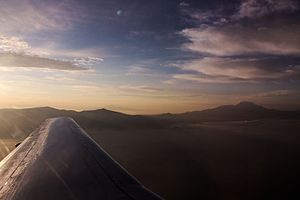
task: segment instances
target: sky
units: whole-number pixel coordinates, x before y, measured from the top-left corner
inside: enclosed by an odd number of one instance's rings
[[[296,0],[198,0],[192,1],[160,0],[7,0],[0,0],[0,108],[16,108],[49,106],[66,109],[85,110],[103,108],[133,114],[174,113],[205,109],[225,104],[235,104],[241,101],[251,101],[272,108],[288,110],[300,109],[300,3]]]

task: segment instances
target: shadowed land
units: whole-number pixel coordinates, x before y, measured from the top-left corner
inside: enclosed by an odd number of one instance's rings
[[[289,199],[300,196],[298,189],[300,177],[300,163],[298,158],[300,154],[300,122],[298,112],[287,112],[270,110],[251,104],[240,104],[236,106],[227,106],[212,110],[213,114],[207,111],[197,111],[198,119],[194,116],[187,119],[188,113],[180,115],[140,116],[134,116],[103,110],[80,112],[58,110],[50,108],[25,109],[21,110],[1,110],[1,138],[13,147],[13,139],[21,140],[43,120],[56,115],[73,117],[108,153],[151,190],[168,199]],[[258,112],[252,110],[259,107]],[[213,120],[212,115],[217,115]],[[241,116],[245,117],[237,121]],[[222,118],[219,113],[223,113]]]

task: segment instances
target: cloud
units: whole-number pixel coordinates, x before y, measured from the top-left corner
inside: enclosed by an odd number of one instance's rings
[[[130,85],[126,85],[124,86],[120,86],[120,89],[125,91],[136,92],[142,92],[151,93],[162,92],[163,90],[163,89],[155,87],[147,86],[136,86]]]
[[[177,79],[195,81],[201,82],[218,83],[248,82],[276,81],[296,80],[300,80],[300,69],[295,65],[289,65],[287,61],[283,61],[277,58],[253,59],[242,59],[211,57],[206,57],[206,58],[187,61],[186,63],[176,66],[184,70],[192,72],[194,73],[178,74],[174,75],[173,78]]]
[[[102,58],[94,57],[88,56],[90,57],[86,57],[76,58],[73,60],[74,65],[79,66],[91,66],[97,64],[98,64],[104,60]]]
[[[14,67],[35,68],[53,69],[58,70],[68,70],[72,71],[77,70],[84,70],[89,69],[84,67],[75,65],[75,64],[69,61],[51,59],[42,57],[23,54],[9,53],[0,53],[0,67]]]
[[[229,56],[251,54],[289,55],[300,55],[300,38],[299,36],[300,26],[294,16],[288,15],[283,16],[279,15],[274,16],[274,21],[267,18],[261,18],[257,20],[258,17],[262,17],[272,13],[284,11],[292,12],[299,9],[299,4],[294,0],[246,0],[241,2],[237,11],[227,10],[225,6],[220,6],[212,10],[206,10],[183,8],[184,14],[188,20],[192,18],[195,20],[194,27],[184,29],[179,33],[189,41],[182,44],[182,49],[195,52],[202,54],[208,54],[216,56]],[[246,22],[241,18],[245,17],[252,18]]]
[[[16,37],[8,37],[0,34],[0,67],[15,67],[38,68],[43,68],[59,70],[85,70],[94,65],[98,64],[104,60],[98,57],[89,56],[85,57],[70,57],[70,55],[80,55],[77,53],[67,54],[63,57],[67,57],[70,59],[56,59],[52,57],[51,58],[47,57],[48,56],[47,50],[37,49],[33,48],[25,41],[20,38]]]
[[[79,6],[76,2],[70,1],[65,1],[56,2],[46,1],[24,0],[20,1],[16,0],[11,0],[7,1],[0,1],[0,26],[2,32],[22,32],[22,33],[42,31],[60,31],[67,30],[72,28],[76,22],[81,21],[85,17]]]
[[[254,25],[247,26],[243,26],[239,24],[229,24],[231,25],[217,26],[208,26],[196,28],[187,28],[180,33],[190,41],[183,44],[182,49],[197,52],[203,54],[207,54],[221,56],[228,56],[260,53],[264,54],[279,55],[300,55],[300,39],[299,35],[300,27],[297,25],[281,25],[281,27],[275,26],[262,28]]]
[[[0,34],[0,51],[11,52],[23,52],[27,51],[30,47],[29,44],[20,38],[16,37],[7,37],[3,35]]]
[[[151,70],[148,68],[143,67],[139,66],[131,66],[128,70],[126,74],[124,75],[129,75],[127,76],[134,75],[140,76],[147,75],[151,75],[153,74]]]
[[[299,91],[295,90],[271,90],[273,91],[269,91],[256,94],[250,96],[253,97],[266,97],[271,98],[285,96],[292,96],[299,95]]]
[[[174,76],[173,74],[173,79],[167,81],[167,83],[174,84],[175,82],[175,80],[179,80],[190,81],[204,83],[231,83],[234,81],[232,80],[231,80],[226,77],[214,77],[201,74],[175,74]]]
[[[208,23],[212,21],[216,20],[217,17],[218,19],[218,15],[214,12],[216,11],[208,10],[195,10],[197,11],[189,9],[187,10],[189,13],[189,14],[192,19],[198,20],[199,23]]]
[[[45,51],[45,54],[51,56],[65,57],[74,58],[80,58],[84,57],[84,58],[88,57],[93,58],[91,57],[97,58],[103,61],[106,58],[118,57],[117,55],[109,54],[109,53],[105,51],[105,49],[98,47],[90,47],[92,48],[74,49],[66,49],[52,48],[42,49],[42,51]],[[39,49],[36,50],[39,51]],[[99,57],[100,55],[101,57],[101,58]]]
[[[189,7],[189,3],[185,2],[181,2],[180,1],[179,6],[185,7]]]
[[[300,80],[299,58],[300,52],[300,39],[299,35],[300,29],[299,23],[294,23],[295,19],[289,13],[298,9],[298,3],[293,0],[246,0],[241,2],[237,10],[229,10],[224,6],[211,10],[183,9],[185,15],[190,19],[196,20],[193,27],[184,29],[179,33],[188,40],[182,44],[181,49],[186,52],[191,52],[200,57],[197,59],[193,58],[189,60],[185,60],[172,65],[184,71],[173,75],[173,78],[167,82],[172,83],[176,80],[184,80],[209,83],[229,83],[242,82],[253,83],[269,81],[281,81]],[[278,14],[283,12],[287,15],[277,15],[276,20],[271,20],[266,16],[274,13]],[[246,20],[243,18],[250,18]]]
[[[227,16],[227,15],[223,13],[223,9],[222,8],[212,9],[201,9],[193,7],[187,6],[180,6],[180,11],[183,16],[184,16],[183,20],[188,24],[192,24],[197,25],[195,24],[202,25],[219,25],[228,23],[231,19],[230,20],[231,16]]]
[[[297,6],[299,6],[297,2],[293,0],[246,0],[241,3],[241,4],[238,11],[234,16],[234,18],[242,18],[246,17],[251,18],[258,18],[276,12],[284,12],[282,11],[291,12],[296,11],[299,7]]]
[[[147,59],[145,60],[141,60],[134,63],[129,66],[128,65],[128,69],[125,75],[132,76],[148,76],[157,77],[160,75],[162,75],[162,71],[158,71],[154,66],[159,66],[161,63],[162,62],[158,59]]]

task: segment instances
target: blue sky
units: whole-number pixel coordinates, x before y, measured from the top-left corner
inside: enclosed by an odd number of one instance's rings
[[[209,108],[223,104],[231,104],[246,100],[255,102],[270,107],[284,109],[300,109],[299,81],[300,77],[300,11],[299,1],[293,0],[274,0],[212,1],[204,0],[192,1],[156,0],[152,1],[114,0],[89,0],[85,1],[67,0],[56,1],[29,0],[19,1],[18,0],[0,1],[0,84],[1,94],[0,107],[21,107],[50,106],[78,110],[99,108],[103,107],[129,113],[146,113],[179,112]]]

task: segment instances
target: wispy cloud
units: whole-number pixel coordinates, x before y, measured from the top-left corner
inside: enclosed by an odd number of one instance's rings
[[[185,7],[189,7],[189,3],[182,1],[184,2],[180,2],[179,5],[180,6]]]
[[[76,22],[82,20],[84,16],[79,6],[76,2],[70,1],[61,1],[57,2],[45,1],[36,1],[24,0],[20,1],[16,0],[11,0],[7,1],[0,1],[0,24],[2,32],[24,32],[22,33],[41,31],[58,31],[67,30],[73,27]]]
[[[221,56],[226,56],[250,54],[258,53],[278,55],[300,55],[300,39],[298,34],[300,27],[298,26],[286,26],[276,27],[260,28],[256,26],[244,26],[237,24],[231,24],[233,25],[217,26],[208,26],[196,28],[192,28],[184,29],[181,33],[184,37],[188,38],[190,42],[183,44],[183,49],[205,54]]]
[[[259,97],[268,98],[272,98],[280,96],[292,96],[296,95],[299,96],[300,94],[300,92],[296,90],[290,90],[284,89],[286,90],[275,90],[264,92],[259,93],[251,95],[251,97],[255,98]]]
[[[104,60],[101,58],[89,56],[87,57],[78,57],[67,59],[56,59],[52,57],[47,57],[47,53],[39,49],[35,49],[31,47],[28,43],[20,38],[16,37],[8,37],[0,34],[0,67],[13,67],[36,68],[42,68],[60,70],[85,70],[94,65]]]
[[[35,52],[43,52],[43,55],[54,57],[59,57],[76,58],[80,59],[81,58],[97,58],[98,61],[102,61],[106,58],[118,57],[117,56],[117,55],[110,54],[102,48],[98,47],[94,47],[77,49],[64,49],[57,47],[47,47],[47,46],[43,48],[34,48]]]
[[[30,48],[29,44],[20,38],[16,37],[8,37],[0,34],[0,51],[11,52],[16,52],[14,53],[21,52],[25,52]]]
[[[156,76],[162,75],[162,72],[155,69],[155,66],[159,66],[161,64],[159,59],[146,59],[145,60],[141,60],[136,62],[129,66],[128,65],[128,69],[126,75],[131,76]]]
[[[252,18],[258,18],[276,12],[281,12],[285,11],[288,12],[292,12],[298,9],[299,7],[298,3],[294,0],[246,0],[241,3],[241,4],[238,11],[234,16],[234,18],[241,18],[245,17]]]
[[[120,86],[120,89],[124,91],[131,92],[139,92],[154,93],[161,92],[164,90],[161,88],[149,86],[142,86],[130,85],[126,85],[124,86]]]
[[[85,70],[88,69],[81,66],[78,66],[73,63],[69,61],[58,60],[40,57],[38,56],[33,56],[24,54],[8,53],[0,53],[0,67],[14,67],[35,68],[53,69],[60,70]]]
[[[177,74],[173,75],[173,78],[165,82],[171,84],[176,84],[176,80],[189,81],[197,82],[202,83],[232,83],[232,80],[231,80],[226,77],[221,77],[211,76],[200,74]]]
[[[244,82],[250,82],[273,81],[298,80],[300,79],[300,69],[295,65],[293,66],[283,62],[278,59],[271,58],[259,59],[242,59],[210,57],[205,57],[207,58],[192,60],[187,62],[181,65],[176,66],[182,69],[195,72],[197,73],[184,74],[180,74],[174,75],[174,79],[178,79],[203,82],[225,83]]]
[[[86,57],[76,58],[73,60],[74,64],[74,65],[79,66],[91,66],[99,63],[103,61],[103,59],[102,58],[94,57],[88,56],[90,57]]]

